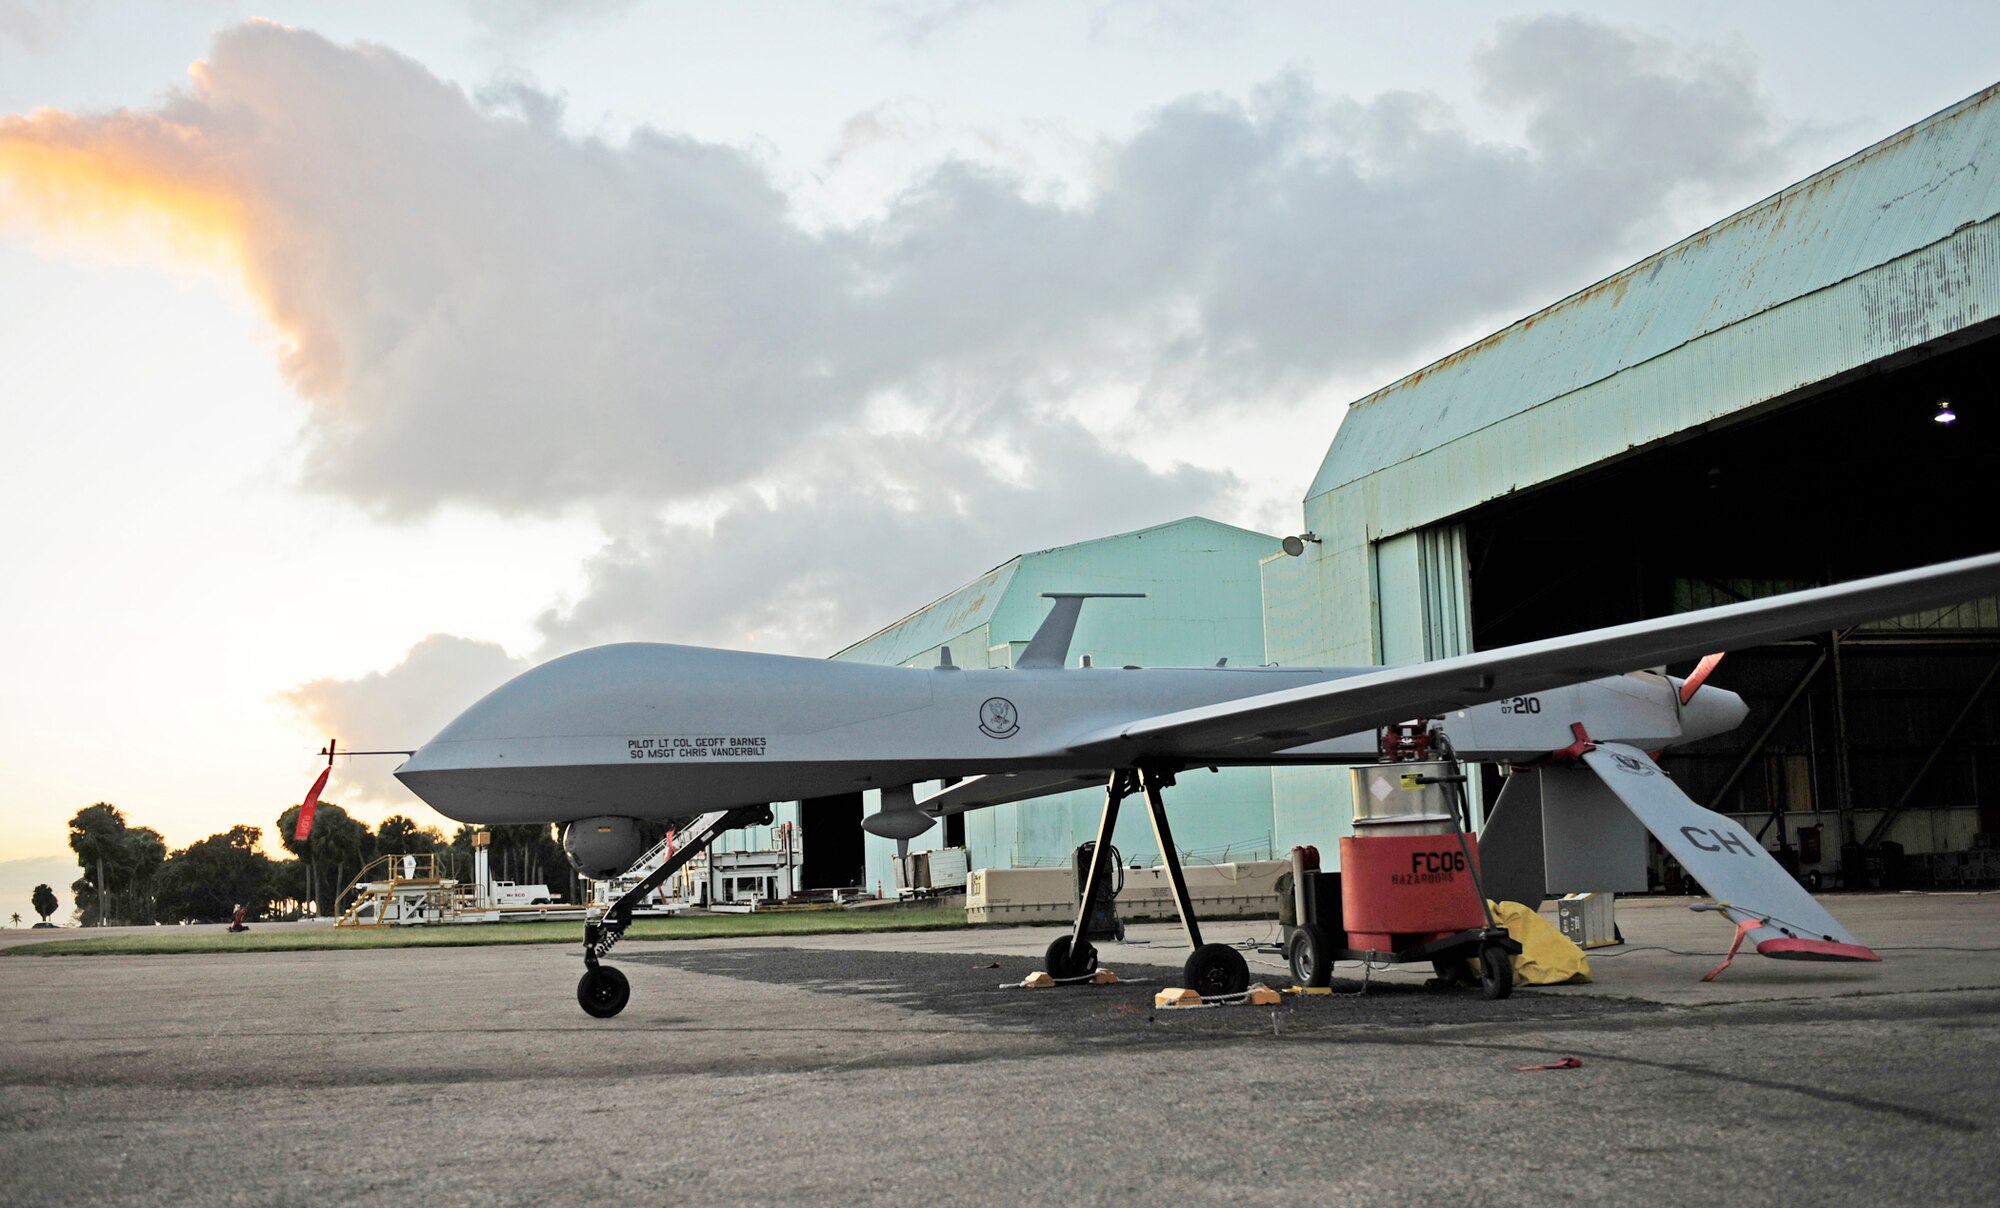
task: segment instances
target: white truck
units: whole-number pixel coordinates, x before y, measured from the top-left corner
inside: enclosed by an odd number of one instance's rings
[[[508,907],[559,904],[559,899],[542,884],[519,884],[511,881],[499,880],[491,883],[489,905],[497,907]]]

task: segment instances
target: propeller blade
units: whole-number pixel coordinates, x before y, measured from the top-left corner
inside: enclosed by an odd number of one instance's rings
[[[332,769],[330,763],[327,768],[322,769],[301,805],[295,831],[294,842],[304,842],[309,838],[317,802],[328,780]]]
[[[1727,652],[1716,652],[1703,657],[1692,672],[1682,683],[1680,694],[1680,702],[1685,705],[1723,659]]]

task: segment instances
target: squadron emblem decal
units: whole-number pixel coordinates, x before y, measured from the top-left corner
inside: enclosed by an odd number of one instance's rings
[[[1649,776],[1653,774],[1653,769],[1642,761],[1629,756],[1613,753],[1613,760],[1620,769],[1628,773],[1643,776]]]
[[[994,739],[1007,739],[1019,731],[1017,708],[1009,699],[995,696],[984,701],[979,708],[979,727],[981,732]]]

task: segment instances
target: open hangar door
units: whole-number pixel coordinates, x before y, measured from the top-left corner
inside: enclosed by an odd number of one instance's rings
[[[1474,647],[1483,649],[2000,550],[1993,486],[2000,471],[2000,331],[1968,332],[1952,348],[1819,387],[1725,426],[1691,433],[1572,478],[1506,498],[1465,515]],[[2000,791],[2000,601],[1985,602],[1767,647],[1731,651],[1710,682],[1742,694],[1751,712],[1737,732],[1669,751],[1663,764],[1693,799],[1738,817],[1786,860],[1850,884],[1992,881],[2000,872]],[[1943,401],[1957,418],[1937,423]]]
[[[860,791],[800,801],[800,815],[802,851],[799,884],[802,891],[845,889],[864,886],[866,878],[863,820],[865,799]]]

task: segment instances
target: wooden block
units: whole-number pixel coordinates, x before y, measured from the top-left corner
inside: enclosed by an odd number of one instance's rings
[[[1307,986],[1305,987],[1295,987],[1299,992],[1306,995],[1330,995],[1332,991],[1330,986]]]
[[[1091,984],[1098,985],[1115,985],[1121,982],[1116,972],[1106,969],[1099,969],[1092,975]]]
[[[1031,974],[1021,983],[1024,988],[1036,989],[1043,988],[1051,988],[1056,984],[1051,975],[1046,972],[1038,971]]]
[[[1156,993],[1154,1001],[1156,1007],[1192,1006],[1201,1004],[1203,1000],[1199,993],[1190,989],[1175,987],[1169,987]]]
[[[1248,989],[1248,997],[1247,1001],[1249,1005],[1274,1005],[1282,1002],[1279,994],[1263,983],[1254,983]]]

